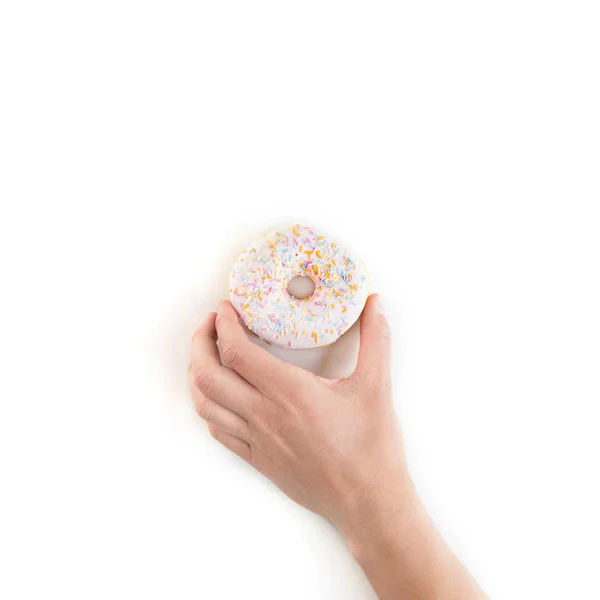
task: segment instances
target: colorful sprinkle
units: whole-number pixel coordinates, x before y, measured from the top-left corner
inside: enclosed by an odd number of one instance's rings
[[[312,228],[297,224],[282,231],[270,233],[244,250],[234,264],[230,277],[229,293],[232,303],[249,329],[268,342],[290,348],[307,348],[332,343],[354,323],[362,310],[368,294],[368,283],[364,266],[355,254],[346,246],[332,241],[326,236],[316,234]],[[315,290],[311,296],[305,299],[293,298],[287,291],[288,282],[298,275],[310,277],[315,284]]]

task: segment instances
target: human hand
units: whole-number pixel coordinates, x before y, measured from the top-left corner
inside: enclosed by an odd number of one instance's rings
[[[385,502],[384,492],[394,486],[394,505],[401,501],[397,490],[411,490],[403,452],[399,427],[392,404],[390,365],[391,344],[389,327],[377,295],[371,295],[361,317],[360,350],[356,371],[347,379],[325,379],[278,359],[249,340],[232,305],[227,301],[220,302],[217,313],[209,314],[193,338],[189,382],[197,412],[206,420],[213,437],[269,478],[292,499],[312,511],[330,520],[343,531],[351,529],[356,511],[363,503]],[[220,344],[223,366],[216,344]]]
[[[297,503],[330,520],[339,529],[382,600],[411,599],[480,599],[486,596],[444,542],[417,497],[407,469],[398,422],[393,409],[390,369],[391,340],[389,327],[377,295],[369,297],[361,318],[359,358],[355,372],[347,379],[325,379],[280,360],[250,341],[232,305],[227,301],[220,302],[217,312],[208,316],[193,337],[189,381],[197,412],[206,420],[213,437],[265,475]],[[222,364],[216,342],[221,348]]]

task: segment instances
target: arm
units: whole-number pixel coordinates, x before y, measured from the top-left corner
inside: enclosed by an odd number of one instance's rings
[[[393,409],[390,370],[390,331],[377,296],[370,296],[361,321],[361,343],[357,367],[350,379],[327,380],[282,361],[249,341],[230,302],[221,302],[217,313],[210,313],[194,336],[189,376],[190,387],[197,411],[206,421],[213,437],[269,478],[294,501],[329,520],[339,529],[381,600],[414,599],[477,599],[486,597],[466,570],[445,544],[418,499],[406,465],[399,425]],[[218,340],[221,350],[222,362],[216,345]]]

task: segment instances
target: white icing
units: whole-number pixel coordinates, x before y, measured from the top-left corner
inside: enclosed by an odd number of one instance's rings
[[[248,246],[234,263],[230,276],[230,300],[248,328],[266,341],[279,346],[301,349],[312,348],[329,344],[337,340],[359,317],[364,307],[369,291],[366,269],[357,255],[347,245],[306,226],[294,225],[283,230],[270,233]],[[287,287],[291,279],[299,275],[311,277],[315,284],[315,292],[306,299],[295,298],[288,293]]]

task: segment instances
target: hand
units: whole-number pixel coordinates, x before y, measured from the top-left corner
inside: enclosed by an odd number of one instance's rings
[[[354,373],[347,379],[325,379],[280,360],[250,341],[232,305],[226,301],[219,303],[218,312],[209,314],[193,337],[189,381],[196,408],[214,438],[270,479],[294,501],[335,523],[382,600],[411,599],[484,599],[484,594],[443,541],[417,497],[407,469],[398,422],[393,409],[390,370],[390,330],[377,295],[369,297],[361,318],[359,359]]]
[[[219,303],[218,313],[209,314],[194,336],[189,374],[191,389],[197,411],[208,423],[213,437],[248,462],[271,480],[292,499],[342,528],[350,527],[350,512],[362,499],[379,494],[393,482],[409,487],[399,428],[392,404],[390,368],[391,343],[389,326],[381,310],[378,296],[370,296],[362,316],[360,351],[356,370],[350,378],[343,380],[325,379],[280,360],[250,341],[229,301]],[[218,339],[221,348],[222,366],[216,343]]]

